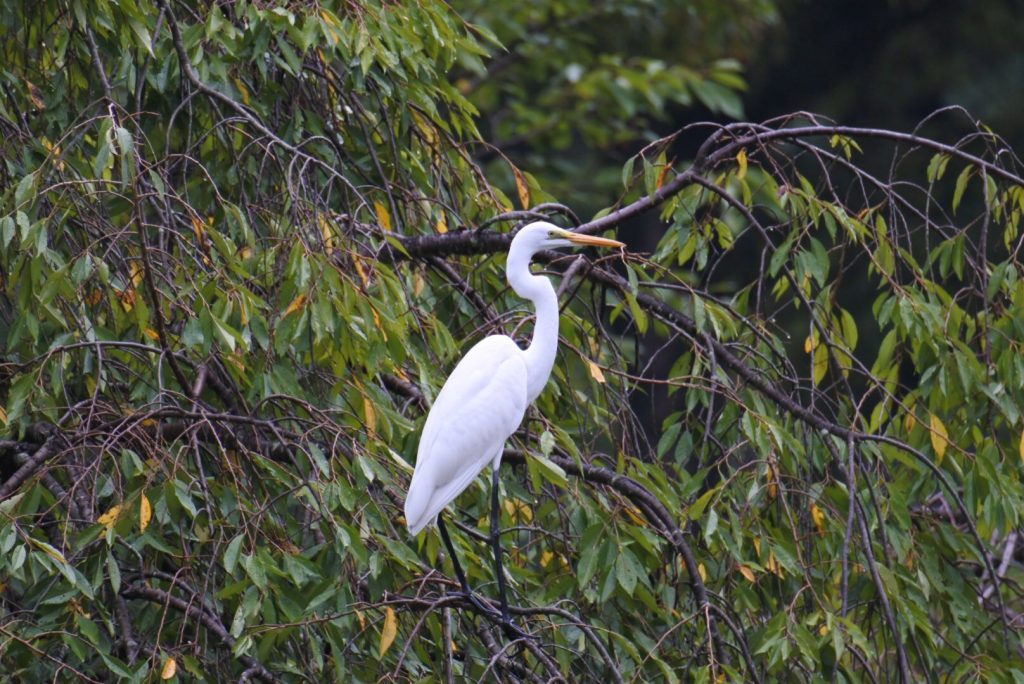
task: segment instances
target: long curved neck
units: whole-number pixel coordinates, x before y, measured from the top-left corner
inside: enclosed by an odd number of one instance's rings
[[[529,264],[533,254],[525,250],[517,250],[514,245],[509,254],[507,264],[507,276],[509,284],[518,295],[533,302],[535,306],[536,318],[533,336],[531,343],[524,353],[528,374],[527,400],[532,403],[544,388],[550,375],[556,356],[558,340],[559,310],[556,292],[547,277],[533,275],[530,271]]]

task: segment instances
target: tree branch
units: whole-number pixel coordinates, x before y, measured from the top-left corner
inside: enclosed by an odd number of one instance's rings
[[[140,599],[173,608],[190,618],[197,621],[214,634],[231,650],[237,641],[230,633],[222,622],[194,603],[186,601],[162,590],[149,587],[137,586],[129,586],[122,589],[121,594],[125,599]],[[237,658],[260,680],[266,682],[275,682],[277,678],[258,661],[250,656],[242,655]]]

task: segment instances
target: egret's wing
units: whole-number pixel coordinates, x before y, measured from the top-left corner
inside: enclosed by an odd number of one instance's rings
[[[415,470],[405,504],[406,519],[411,533],[415,534],[432,521],[441,510],[469,485],[492,460],[507,439],[521,423],[526,407],[526,367],[520,351],[510,339],[503,338],[508,344],[489,338],[476,346],[456,367],[430,412],[422,436]]]
[[[511,338],[503,335],[494,335],[481,340],[469,350],[452,371],[435,400],[429,412],[421,434],[416,464],[417,471],[423,466],[430,453],[430,447],[439,434],[463,413],[465,405],[486,388],[493,378],[496,370],[509,358],[521,357],[522,351]]]

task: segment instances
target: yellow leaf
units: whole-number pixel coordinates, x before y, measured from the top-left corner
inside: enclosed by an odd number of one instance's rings
[[[241,372],[245,372],[246,368],[245,364],[241,360],[242,356],[239,352],[234,354],[228,354],[223,356],[224,360],[230,363]]]
[[[64,161],[60,159],[61,153],[61,149],[59,145],[53,145],[50,140],[44,136],[41,141],[43,145],[51,155],[58,159],[57,164],[57,169],[64,172],[65,166]]]
[[[707,578],[707,572],[705,567],[703,563],[699,563],[698,568],[698,573],[700,576],[702,581],[706,582]]]
[[[379,648],[379,654],[382,658],[394,641],[397,634],[397,619],[394,609],[389,606],[386,609],[386,613]]]
[[[363,403],[364,401],[364,411],[367,428],[372,437],[376,434],[376,419],[374,406],[369,397],[364,396]]]
[[[119,504],[112,507],[105,513],[98,517],[97,522],[105,526],[108,530],[112,528],[120,516],[122,509],[122,505]]]
[[[164,663],[161,673],[161,680],[169,680],[175,676],[177,667],[175,659],[173,657],[169,657]]]
[[[931,432],[930,437],[932,446],[937,456],[936,463],[937,465],[941,464],[949,442],[947,429],[940,419],[934,414],[930,414],[930,426]]]
[[[380,331],[385,342],[387,341],[387,336],[386,332],[383,328],[380,316],[376,308],[371,306],[371,313],[375,323],[375,325]]]
[[[813,521],[818,530],[819,534],[823,535],[825,531],[825,514],[816,504],[812,504],[810,509]]]
[[[198,242],[201,248],[205,251],[209,249],[206,232],[206,226],[198,216],[194,215],[191,218],[192,225]]]
[[[587,362],[590,373],[594,380],[603,385],[606,381],[603,372],[599,365],[588,359]]]
[[[333,254],[334,248],[334,236],[330,222],[327,219],[324,214],[320,213],[317,215],[327,255]]]
[[[769,557],[765,565],[766,569],[779,577],[783,577],[783,571],[776,558],[773,552],[769,552]]]
[[[743,180],[747,172],[747,155],[744,147],[737,153],[736,160],[739,168],[738,169],[737,177],[739,180]]]
[[[541,563],[542,567],[546,568],[555,557],[555,552],[548,550],[544,551],[541,557]]]
[[[369,287],[369,280],[367,275],[362,265],[361,259],[355,258],[353,263],[360,278],[362,282],[364,287]]]
[[[671,171],[674,163],[668,163],[663,166],[657,177],[655,185],[656,189],[660,189],[663,185],[667,177]]]
[[[1024,431],[1022,433],[1019,445],[1019,453],[1021,457],[1022,461],[1024,461]],[[6,424],[6,413],[2,413],[2,419]]]
[[[67,563],[65,556],[57,549],[48,543],[32,539],[31,538],[32,543],[42,550],[45,553],[52,558],[60,563],[65,564]]]
[[[118,296],[125,311],[130,312],[133,308],[136,297],[136,293],[134,287],[129,287],[124,290],[118,292]]]
[[[529,188],[521,171],[513,166],[515,182],[518,196],[522,209],[526,209],[529,208],[530,198]]]
[[[6,410],[2,407],[0,407],[0,422],[1,422],[6,425],[8,422],[8,416]]]
[[[420,115],[416,110],[412,111],[413,118],[416,123],[417,128],[423,136],[428,146],[433,150],[439,139],[437,132],[433,124],[424,117]]]
[[[805,340],[804,349],[805,349],[805,353],[810,354],[814,349],[816,345],[814,340],[812,336],[808,336]]]
[[[25,82],[28,88],[29,97],[36,109],[41,110],[46,110],[46,105],[39,95],[40,92],[37,86],[26,80]]]
[[[391,218],[387,206],[379,200],[375,200],[374,203],[375,210],[378,222],[383,230],[387,231],[391,231]]]
[[[815,385],[819,385],[824,378],[828,370],[829,360],[829,355],[826,347],[815,344],[814,353],[812,357],[812,380]]]
[[[301,293],[291,302],[282,315],[282,318],[286,317],[290,314],[301,309],[305,304],[307,297],[306,293]]]
[[[752,570],[748,566],[741,564],[739,567],[739,571],[743,576],[745,578],[752,583],[756,581],[756,578]]]
[[[448,227],[446,214],[442,212],[440,217],[436,225],[436,232],[443,234],[448,232]]]
[[[822,636],[827,636],[829,633],[829,629],[827,625],[826,624],[822,624],[819,628],[819,634]]]
[[[243,103],[247,106],[250,104],[250,95],[249,91],[244,84],[239,78],[234,78],[233,81],[236,87],[240,93],[242,98]]]
[[[522,500],[517,498],[508,498],[504,500],[505,505],[505,509],[509,517],[517,521],[521,521],[532,522],[532,510],[528,504]]]
[[[778,487],[779,477],[776,463],[773,458],[770,457],[768,468],[769,473],[768,492],[770,498],[775,499],[778,493]]]
[[[130,271],[131,282],[137,288],[144,278],[144,270],[141,264],[137,262],[132,264]]]
[[[320,9],[320,14],[323,20],[327,23],[333,26],[340,27],[334,17],[332,13],[326,10]]]
[[[646,526],[647,524],[643,517],[641,517],[639,509],[627,503],[626,503],[623,508],[627,515],[632,521],[635,524],[639,526]]]
[[[140,500],[139,521],[140,533],[145,533],[152,518],[152,506],[147,496],[143,493]]]
[[[366,620],[364,615],[362,611],[356,610],[355,612],[360,625],[360,628],[365,630],[366,626]]]
[[[913,412],[908,412],[905,418],[905,430],[908,434],[913,430],[917,423],[916,418]],[[1022,435],[1022,439],[1024,439],[1024,435]]]
[[[150,328],[146,328],[143,333],[150,338],[155,341],[159,341],[159,335],[154,329]]]
[[[414,286],[413,291],[415,296],[419,297],[425,288],[426,282],[421,272],[417,271],[414,276]]]

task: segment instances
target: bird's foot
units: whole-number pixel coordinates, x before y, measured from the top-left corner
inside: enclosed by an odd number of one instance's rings
[[[535,640],[536,636],[523,630],[518,624],[514,622],[509,614],[496,610],[492,606],[488,605],[474,592],[467,587],[454,594],[465,598],[480,614],[500,627],[508,638],[513,640],[524,639]]]
[[[465,587],[455,595],[460,595],[468,601],[482,614],[489,619],[494,620],[502,619],[500,613],[490,606],[486,605],[474,592],[467,587]]]
[[[501,616],[501,626],[507,638],[514,640],[534,640],[538,638],[534,635],[525,631],[506,614]]]

